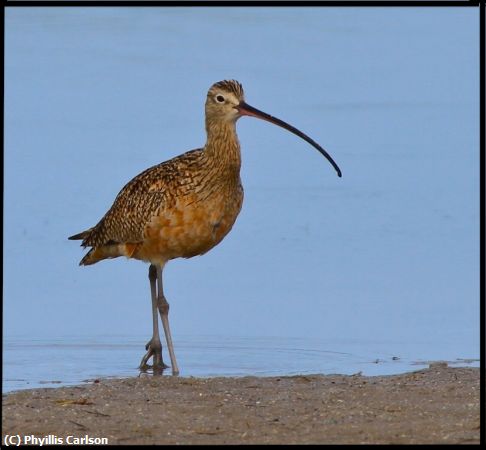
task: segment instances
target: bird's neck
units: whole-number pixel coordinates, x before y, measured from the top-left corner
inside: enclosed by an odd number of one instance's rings
[[[215,123],[208,121],[206,122],[207,140],[204,150],[204,152],[209,160],[216,166],[222,170],[229,170],[235,172],[239,175],[241,164],[241,159],[240,146],[236,132],[235,123]]]

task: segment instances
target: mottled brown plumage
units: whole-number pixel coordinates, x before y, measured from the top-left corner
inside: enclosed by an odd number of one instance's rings
[[[209,90],[205,105],[207,141],[204,148],[190,151],[146,170],[131,180],[120,192],[109,210],[97,225],[69,238],[82,240],[82,246],[91,248],[81,261],[79,265],[90,265],[104,259],[124,256],[150,263],[149,276],[151,288],[153,320],[153,336],[146,346],[146,352],[139,367],[144,370],[148,367],[147,362],[152,356],[154,371],[167,367],[162,360],[162,348],[158,331],[158,311],[161,317],[168,346],[173,374],[178,373],[168,321],[169,306],[163,294],[162,281],[162,270],[167,261],[180,257],[188,258],[206,253],[223,239],[231,229],[241,209],[243,198],[243,191],[240,179],[241,155],[235,127],[237,119],[244,115],[257,117],[283,127],[307,141],[326,157],[341,177],[340,169],[324,149],[314,141],[292,126],[245,103],[242,85],[234,80],[226,80],[214,84]]]
[[[215,115],[208,114],[206,124],[208,139],[205,148],[190,151],[148,169],[131,180],[120,192],[109,210],[96,226],[70,238],[83,239],[82,246],[92,248],[81,261],[80,265],[90,265],[106,258],[125,256],[163,265],[168,260],[179,257],[190,257],[203,254],[219,243],[230,230],[241,208],[243,195],[239,172],[241,164],[240,148],[235,129],[235,122],[222,123],[213,119]],[[233,80],[215,83],[209,92],[206,109],[211,111],[214,92],[237,95],[237,102],[244,100],[242,86]]]

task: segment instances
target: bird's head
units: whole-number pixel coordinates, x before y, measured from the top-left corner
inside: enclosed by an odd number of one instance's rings
[[[250,105],[245,102],[243,87],[237,80],[223,80],[212,85],[208,92],[206,103],[206,127],[208,131],[219,128],[223,125],[232,124],[233,126],[238,118],[242,116],[249,116],[261,119],[283,128],[298,136],[309,143],[315,148],[329,161],[336,171],[338,176],[341,177],[341,170],[331,157],[320,145],[298,129],[289,124]]]
[[[242,85],[237,80],[223,80],[212,85],[208,92],[206,102],[206,116],[210,121],[225,122],[235,122],[241,115],[238,109],[239,104],[244,103],[244,93]]]

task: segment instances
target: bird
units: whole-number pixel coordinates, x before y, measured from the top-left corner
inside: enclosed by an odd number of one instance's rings
[[[205,126],[207,137],[204,147],[192,150],[149,168],[137,175],[122,188],[111,207],[96,225],[67,239],[81,241],[81,247],[89,249],[78,265],[85,266],[92,265],[102,260],[123,256],[148,263],[152,308],[152,336],[147,345],[139,367],[141,371],[153,370],[155,375],[171,367],[173,376],[179,374],[169,323],[169,304],[163,292],[162,272],[168,261],[177,258],[189,258],[204,254],[220,243],[232,228],[241,209],[244,195],[240,176],[241,160],[240,145],[236,131],[236,121],[243,116],[252,116],[282,127],[308,142],[326,158],[334,168],[338,176],[342,176],[341,170],[329,154],[316,142],[295,127],[246,103],[242,84],[235,80],[223,80],[213,84],[208,91],[205,104]],[[158,312],[162,323],[170,359],[170,367],[164,363],[158,325]]]

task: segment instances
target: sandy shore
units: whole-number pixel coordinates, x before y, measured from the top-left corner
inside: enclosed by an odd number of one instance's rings
[[[77,438],[106,438],[109,444],[145,444],[328,443],[350,444],[355,443],[470,443],[479,444],[480,425],[479,368],[451,368],[439,363],[428,369],[400,375],[374,377],[331,375],[314,375],[283,377],[201,378],[153,376],[116,380],[96,380],[83,386],[26,390],[4,395],[2,420],[3,438],[7,435],[24,440],[29,436],[49,439],[50,443],[72,441]]]

